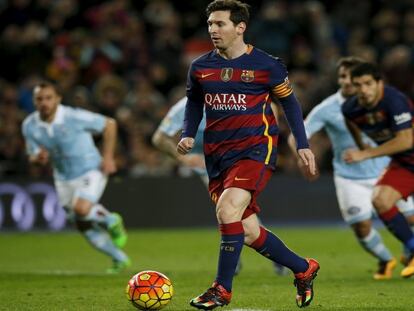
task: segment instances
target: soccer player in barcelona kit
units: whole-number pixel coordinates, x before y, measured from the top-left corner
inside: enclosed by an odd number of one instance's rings
[[[351,226],[359,242],[364,249],[379,260],[378,271],[374,275],[374,280],[391,279],[393,270],[396,266],[396,261],[384,243],[378,231],[373,228],[371,219],[374,211],[371,201],[372,192],[378,178],[389,162],[389,157],[380,157],[350,164],[346,163],[342,157],[343,152],[351,147],[356,148],[355,142],[346,126],[341,110],[342,105],[346,99],[355,95],[355,88],[351,82],[350,69],[363,61],[355,57],[345,57],[338,60],[337,70],[338,82],[340,89],[334,94],[325,99],[310,112],[305,121],[305,127],[308,139],[321,129],[325,129],[332,143],[334,180],[338,202],[343,219]],[[414,224],[414,206],[411,197],[408,203],[403,200],[398,201],[398,206],[410,222]],[[293,136],[291,134],[288,140],[291,148],[295,149]],[[372,140],[365,136],[366,143],[373,144]],[[404,259],[409,253],[405,248]]]
[[[209,190],[211,198],[216,205],[216,214],[221,234],[218,269],[215,281],[207,291],[191,300],[190,304],[196,308],[209,310],[221,306],[229,304],[232,296],[232,283],[235,270],[243,245],[247,245],[269,259],[287,267],[293,271],[297,290],[296,301],[300,308],[309,305],[313,297],[313,281],[320,267],[316,260],[302,258],[292,251],[275,235],[260,225],[256,214],[260,210],[256,200],[273,173],[275,167],[278,129],[276,120],[271,108],[272,98],[281,104],[297,142],[298,154],[307,166],[311,174],[315,174],[315,163],[313,154],[309,148],[304,128],[301,109],[293,93],[285,67],[280,60],[244,42],[243,36],[249,17],[248,5],[236,0],[216,0],[208,5],[206,12],[208,17],[208,31],[216,49],[193,61],[188,75],[187,100],[182,138],[176,147],[180,154],[186,154],[192,149],[196,132],[205,108],[206,118],[206,128],[204,132],[204,151],[209,180]]]
[[[106,271],[110,273],[117,273],[130,265],[130,258],[120,249],[126,244],[127,237],[120,214],[110,212],[98,202],[105,188],[107,181],[107,175],[116,171],[114,156],[117,132],[116,123],[113,119],[81,109],[76,109],[60,104],[61,98],[55,86],[48,82],[42,82],[35,87],[33,93],[33,99],[37,111],[27,116],[22,125],[22,131],[25,138],[30,162],[44,165],[50,161],[53,167],[54,180],[60,204],[65,208],[69,219],[75,222],[78,229],[91,245],[112,258],[113,266]],[[92,133],[102,133],[103,139],[102,157],[93,141]]]
[[[401,277],[409,277],[414,275],[414,235],[406,219],[395,205],[397,201],[414,193],[414,159],[413,136],[413,106],[406,96],[394,88],[384,85],[381,73],[376,65],[371,63],[362,63],[351,69],[351,79],[356,89],[356,96],[349,99],[342,105],[342,110],[349,128],[359,149],[348,149],[343,153],[344,160],[348,163],[353,163],[372,158],[389,155],[392,159],[385,172],[379,179],[373,191],[372,202],[380,218],[392,234],[398,239],[410,250],[411,254],[406,266],[401,272]],[[376,142],[377,146],[366,145],[361,136],[362,131]]]
[[[169,155],[179,163],[192,169],[200,178],[208,188],[208,180],[207,171],[205,165],[203,150],[203,135],[205,127],[205,114],[201,121],[196,134],[194,146],[189,154],[184,155],[178,154],[176,147],[178,138],[181,133],[184,120],[185,110],[185,106],[187,101],[187,97],[184,97],[171,107],[166,116],[164,117],[159,126],[153,135],[152,140],[153,144],[161,151]],[[280,275],[286,275],[287,272],[285,267],[273,262],[275,272]],[[236,269],[236,275],[240,272],[242,265],[240,259]]]

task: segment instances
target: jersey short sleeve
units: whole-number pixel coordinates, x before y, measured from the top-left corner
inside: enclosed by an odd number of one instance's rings
[[[171,137],[175,136],[183,127],[184,116],[187,99],[186,96],[180,100],[173,106],[171,108],[160,124],[159,129],[161,132]]]
[[[314,134],[324,128],[326,120],[325,119],[325,115],[323,110],[323,106],[315,106],[311,111],[306,118],[304,122],[307,138],[309,138]]]
[[[75,119],[78,125],[82,127],[84,129],[91,132],[101,133],[104,130],[106,122],[106,117],[100,114],[88,111],[83,109],[77,108],[78,109],[73,109],[71,114],[73,119]]]
[[[29,155],[36,155],[40,150],[40,146],[30,134],[31,132],[29,126],[30,128],[30,123],[26,122],[23,122],[22,127],[22,133],[25,139],[26,153]]]
[[[388,105],[388,109],[390,114],[391,130],[395,132],[400,130],[407,129],[412,127],[412,116],[408,102],[406,98],[399,94],[392,98],[392,104]]]

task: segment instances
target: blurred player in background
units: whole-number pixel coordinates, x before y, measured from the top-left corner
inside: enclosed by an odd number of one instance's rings
[[[203,152],[203,134],[205,127],[205,117],[202,119],[195,138],[195,145],[190,154],[182,155],[177,152],[177,142],[181,134],[184,120],[184,115],[187,98],[184,97],[171,107],[167,114],[162,121],[153,136],[152,139],[153,144],[161,151],[170,156],[180,164],[190,168],[197,174],[198,174],[206,186],[208,185],[208,179]]]
[[[319,265],[316,260],[302,258],[293,252],[275,235],[260,225],[257,214],[260,210],[256,201],[258,195],[265,187],[275,168],[278,127],[271,106],[272,99],[278,100],[282,106],[291,128],[298,143],[298,153],[309,169],[310,174],[315,174],[314,156],[308,146],[302,118],[302,112],[290,85],[285,67],[280,60],[269,55],[244,42],[244,35],[249,17],[248,5],[236,0],[216,0],[208,5],[206,12],[208,19],[208,31],[216,49],[200,57],[193,62],[189,71],[187,85],[187,101],[183,133],[177,149],[180,154],[186,154],[194,147],[194,139],[205,108],[206,118],[206,128],[204,132],[204,151],[209,180],[209,190],[211,198],[216,205],[216,214],[221,234],[218,269],[215,281],[207,291],[191,300],[190,304],[199,309],[210,309],[229,304],[232,296],[232,281],[243,245],[246,244],[267,258],[291,269],[295,275],[295,285],[297,289],[296,302],[300,308],[309,305],[313,297],[313,281],[319,269]]]
[[[177,152],[177,143],[181,134],[184,121],[185,111],[185,107],[187,100],[186,96],[171,107],[169,111],[162,121],[152,137],[153,144],[160,150],[173,158],[180,164],[190,168],[201,178],[204,184],[208,187],[208,177],[204,159],[203,148],[203,135],[205,127],[205,114],[203,117],[198,128],[195,139],[194,146],[189,154],[183,155]],[[285,267],[274,262],[273,261],[275,272],[280,275],[286,275],[288,271]],[[242,265],[239,259],[235,274],[239,273]]]
[[[383,156],[391,156],[391,161],[385,172],[379,179],[373,191],[372,202],[380,218],[392,234],[404,244],[411,252],[407,265],[401,272],[401,276],[408,277],[414,275],[414,235],[406,219],[396,206],[397,201],[403,198],[407,199],[414,191],[414,159],[413,136],[413,106],[406,96],[393,87],[385,86],[381,72],[375,64],[369,63],[361,63],[351,69],[351,79],[356,89],[356,96],[349,99],[342,105],[342,110],[349,128],[359,149],[348,149],[343,153],[344,160],[349,164]],[[362,132],[367,135],[379,145],[376,146],[368,145],[363,141]]]
[[[44,82],[35,87],[33,93],[34,104],[37,111],[29,115],[23,122],[22,131],[25,138],[29,162],[44,165],[51,161],[54,174],[54,180],[60,203],[68,213],[68,218],[76,223],[77,228],[92,246],[111,257],[114,265],[106,272],[113,273],[119,272],[131,264],[128,257],[121,249],[126,243],[127,237],[120,214],[110,212],[98,202],[105,188],[108,175],[116,171],[116,165],[114,159],[114,152],[116,144],[117,126],[113,119],[81,109],[76,109],[61,105],[61,97],[54,85],[48,82]],[[102,157],[96,147],[92,135],[95,133],[102,133],[103,140]]]
[[[384,244],[380,235],[372,225],[372,218],[374,211],[371,201],[372,192],[378,178],[389,162],[389,157],[380,157],[356,163],[348,164],[342,158],[343,152],[349,148],[357,147],[350,133],[347,128],[341,111],[341,107],[345,100],[355,95],[355,88],[351,82],[350,71],[355,65],[360,64],[363,60],[353,57],[346,57],[338,60],[337,71],[337,76],[339,87],[338,91],[324,100],[309,113],[305,121],[305,129],[309,140],[316,132],[325,129],[332,144],[334,179],[338,202],[343,219],[350,225],[362,247],[377,258],[379,262],[378,270],[373,277],[378,280],[392,278],[392,272],[396,265],[396,261],[389,250]],[[408,219],[414,220],[414,207],[411,196],[409,202],[401,200],[398,205]],[[292,150],[296,151],[294,139],[290,134],[288,141]],[[364,137],[366,143],[374,144],[368,137]],[[302,170],[306,173],[306,168],[301,167]]]

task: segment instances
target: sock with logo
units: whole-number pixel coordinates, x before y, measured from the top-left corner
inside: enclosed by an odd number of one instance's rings
[[[224,287],[227,291],[231,292],[233,278],[235,274],[236,268],[244,242],[244,231],[243,226],[241,221],[227,224],[220,224],[221,240],[219,256],[218,270],[216,278],[216,282]]]
[[[299,256],[289,249],[276,235],[262,227],[260,227],[260,236],[249,246],[262,255],[279,264],[287,267],[292,270],[295,274],[303,272],[307,270],[309,266],[307,260]]]

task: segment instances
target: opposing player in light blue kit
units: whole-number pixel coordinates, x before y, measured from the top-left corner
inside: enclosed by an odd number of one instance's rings
[[[116,165],[114,159],[114,153],[116,142],[117,128],[115,120],[104,116],[81,109],[75,109],[61,104],[61,98],[55,86],[47,81],[35,86],[33,93],[33,99],[37,111],[29,115],[23,122],[22,129],[30,162],[44,165],[51,161],[53,168],[54,180],[60,203],[66,210],[69,218],[75,222],[78,229],[92,246],[111,257],[114,265],[107,272],[116,273],[131,265],[128,256],[120,249],[126,244],[127,238],[121,216],[116,213],[111,213],[98,202],[105,188],[108,175],[116,171]],[[95,133],[102,133],[103,138],[102,157],[96,147],[92,135]]]
[[[337,67],[339,90],[334,94],[325,99],[310,112],[305,121],[305,127],[308,139],[320,130],[325,129],[332,144],[333,152],[333,159],[334,179],[337,197],[342,217],[352,228],[359,242],[364,249],[376,257],[379,262],[378,270],[373,277],[378,280],[391,278],[396,262],[388,249],[384,244],[380,235],[377,230],[373,228],[371,219],[374,211],[371,201],[372,192],[378,178],[390,161],[388,157],[382,157],[349,164],[343,160],[343,152],[348,149],[357,147],[345,124],[344,118],[340,109],[346,99],[354,95],[356,90],[351,82],[350,69],[363,61],[354,57],[346,57],[339,60]],[[414,208],[411,197],[409,202],[400,201],[398,205],[400,209],[413,224]],[[295,147],[293,137],[289,137],[289,146]],[[373,142],[366,138],[368,144]]]
[[[169,155],[178,162],[178,163],[190,168],[200,176],[206,186],[208,185],[208,179],[205,164],[203,150],[203,134],[205,127],[205,116],[202,120],[196,136],[195,146],[190,154],[184,155],[179,154],[176,150],[177,141],[181,133],[184,119],[185,107],[187,100],[186,96],[178,101],[175,105],[173,105],[162,121],[152,138],[153,144],[161,151]]]

